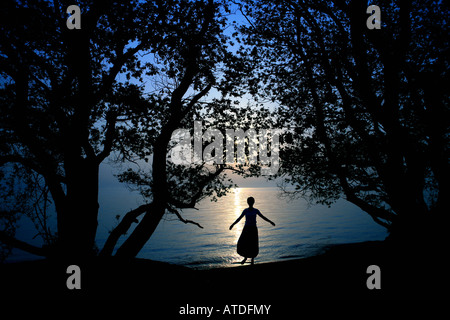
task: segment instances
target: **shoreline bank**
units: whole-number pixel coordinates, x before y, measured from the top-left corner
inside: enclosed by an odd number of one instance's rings
[[[388,246],[385,242],[374,241],[358,243],[333,245],[323,254],[307,258],[232,267],[195,270],[187,267],[143,259],[119,260],[112,258],[102,259],[98,258],[88,261],[53,261],[48,259],[13,263],[0,265],[1,299],[141,299],[161,301],[195,301],[256,300],[279,301],[337,299],[409,299],[448,298],[447,289],[448,280],[446,273],[449,264],[443,257],[425,256],[421,251],[420,256],[412,257]],[[68,277],[67,266],[77,264],[81,270],[81,290],[67,290],[66,283]],[[381,289],[368,289],[366,282],[371,274],[366,270],[371,264],[380,267]]]

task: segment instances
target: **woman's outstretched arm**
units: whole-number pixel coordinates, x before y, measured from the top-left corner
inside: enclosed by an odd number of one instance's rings
[[[274,226],[275,226],[275,223],[271,221],[271,220],[267,218],[263,215],[262,214],[262,213],[258,211],[257,214],[264,220],[268,222]]]
[[[243,211],[242,213],[236,220],[229,228],[230,231],[236,223],[237,224],[244,216],[245,215]]]

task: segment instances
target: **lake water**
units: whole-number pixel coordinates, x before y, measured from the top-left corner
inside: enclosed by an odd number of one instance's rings
[[[246,199],[252,195],[256,201],[255,206],[267,217],[276,223],[275,227],[259,218],[257,220],[259,232],[260,250],[256,263],[277,261],[312,256],[322,252],[328,245],[375,240],[383,240],[387,235],[386,230],[374,222],[369,215],[345,200],[339,200],[330,207],[319,205],[308,206],[305,200],[288,201],[279,197],[281,191],[276,187],[264,187],[262,188],[238,188],[216,202],[205,199],[197,206],[199,210],[189,209],[182,212],[183,218],[195,221],[204,227],[203,229],[191,224],[183,224],[174,214],[166,214],[151,238],[138,255],[138,257],[177,264],[195,268],[204,268],[237,266],[242,259],[236,252],[236,245],[245,221],[245,217],[230,232],[229,227],[247,206]],[[100,249],[116,223],[115,215],[125,213],[143,203],[140,196],[126,191],[124,187],[103,185],[100,189],[99,197],[100,205],[97,244]],[[34,237],[36,232],[30,222],[23,221],[17,233],[17,238],[39,245]],[[36,257],[16,249],[7,261],[17,261],[35,259]],[[123,237],[118,242],[118,246],[127,238]]]
[[[280,191],[275,187],[263,188],[238,188],[216,202],[205,200],[198,205],[198,210],[184,210],[182,214],[185,219],[194,220],[204,227],[203,229],[191,224],[184,224],[172,214],[167,214],[149,241],[138,255],[140,257],[198,268],[225,267],[238,265],[242,258],[236,252],[236,245],[245,221],[245,217],[230,232],[229,227],[247,206],[246,199],[252,195],[256,201],[255,206],[267,217],[276,223],[275,227],[261,219],[257,220],[259,232],[260,252],[255,261],[257,263],[312,256],[322,252],[327,246],[334,244],[378,240],[383,240],[387,235],[386,230],[374,222],[368,214],[344,200],[340,200],[330,207],[319,205],[308,206],[307,202],[302,199],[289,202],[279,197]],[[114,224],[113,214],[108,217],[104,217],[99,221],[98,240],[99,247],[103,244]],[[114,206],[113,196],[110,192],[109,205]],[[123,206],[123,199],[116,198],[117,204]],[[129,209],[134,207],[131,202]]]

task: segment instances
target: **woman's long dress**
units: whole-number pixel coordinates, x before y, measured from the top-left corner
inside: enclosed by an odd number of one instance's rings
[[[258,255],[259,251],[259,245],[258,230],[256,224],[256,217],[258,210],[254,208],[248,208],[244,210],[246,222],[239,239],[237,245],[237,253],[242,256],[246,258],[254,258]]]

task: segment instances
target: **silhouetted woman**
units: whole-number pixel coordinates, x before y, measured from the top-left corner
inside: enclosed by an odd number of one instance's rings
[[[245,258],[241,262],[242,265],[246,262],[247,258],[251,258],[251,264],[254,264],[254,258],[259,254],[259,249],[258,230],[256,224],[256,215],[260,216],[264,220],[270,223],[274,226],[276,224],[261,214],[259,210],[253,207],[255,200],[253,197],[249,197],[247,201],[249,208],[244,209],[242,213],[230,227],[230,231],[236,223],[237,224],[245,215],[246,221],[240,237],[237,244],[237,253]]]

